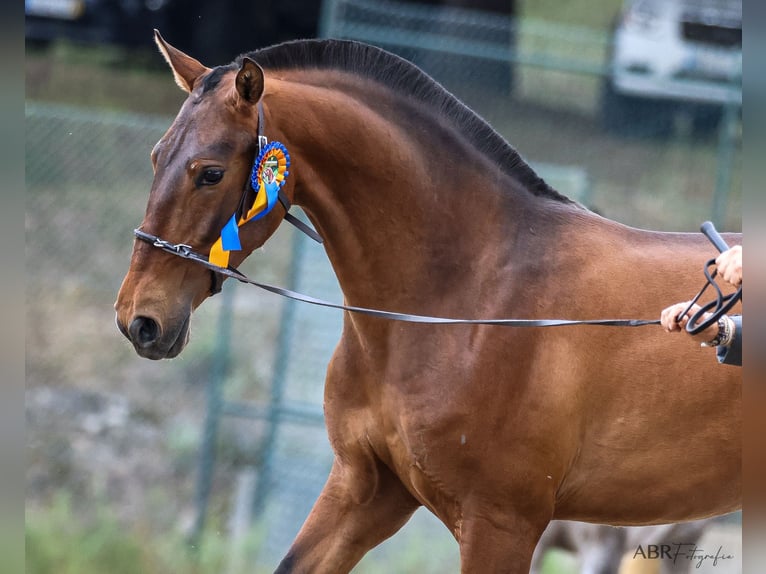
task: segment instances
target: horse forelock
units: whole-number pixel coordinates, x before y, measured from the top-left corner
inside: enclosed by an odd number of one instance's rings
[[[434,109],[443,117],[447,118],[475,149],[491,160],[499,169],[520,183],[530,193],[563,202],[573,203],[549,186],[524,160],[510,144],[482,118],[436,81],[409,61],[375,46],[348,40],[322,40],[312,39],[291,41],[240,55],[230,64],[215,68],[202,79],[202,95],[214,91],[226,73],[238,69],[244,57],[251,58],[266,70],[277,70],[324,69],[344,72],[374,81],[399,95],[413,99]]]
[[[218,85],[223,77],[227,72],[235,69],[233,63],[226,66],[220,66],[212,69],[202,80],[202,95],[214,90]]]

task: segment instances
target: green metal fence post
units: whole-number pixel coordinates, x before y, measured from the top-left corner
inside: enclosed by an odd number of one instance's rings
[[[214,471],[217,439],[224,400],[224,383],[230,367],[230,345],[234,295],[235,285],[230,285],[222,290],[219,323],[211,370],[211,376],[206,389],[207,406],[199,457],[195,499],[196,505],[195,521],[189,542],[194,549],[198,548],[200,538],[204,530]]]
[[[731,184],[732,165],[734,158],[734,152],[739,105],[733,98],[729,98],[725,104],[719,130],[717,158],[716,182],[713,196],[711,220],[721,230],[724,225]]]
[[[321,38],[330,38],[334,36],[336,32],[335,28],[339,20],[337,16],[338,0],[323,0],[321,8],[318,30],[318,36]]]
[[[260,474],[256,483],[256,490],[253,500],[253,516],[256,520],[262,513],[270,486],[271,475],[274,463],[275,450],[283,407],[287,366],[291,348],[291,342],[294,324],[295,302],[287,299],[283,304],[273,376],[270,400],[267,419],[268,429],[263,441],[264,451]],[[296,289],[296,283],[301,263],[304,243],[300,234],[294,233],[293,238],[293,246],[288,278],[288,289]]]

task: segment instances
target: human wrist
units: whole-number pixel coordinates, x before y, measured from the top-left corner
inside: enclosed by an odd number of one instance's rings
[[[734,338],[735,330],[736,328],[733,320],[726,315],[722,315],[719,319],[716,325],[710,327],[715,327],[715,332],[711,328],[709,338],[701,343],[701,346],[706,347],[716,347],[721,346],[726,347],[730,346]]]

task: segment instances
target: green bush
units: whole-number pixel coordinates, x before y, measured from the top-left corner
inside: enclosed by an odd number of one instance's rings
[[[68,498],[60,495],[48,511],[31,512],[26,521],[26,574],[99,574],[106,572],[121,574],[150,571],[146,568],[149,558],[138,541],[119,528],[115,521],[106,516],[101,516],[87,524],[80,524],[72,515]]]
[[[26,574],[177,574],[181,572],[192,574],[202,574],[225,571],[227,556],[231,549],[229,543],[214,532],[205,535],[197,548],[193,548],[177,533],[155,534],[135,526],[125,527],[106,511],[100,510],[86,519],[73,513],[68,496],[57,496],[50,508],[28,512],[25,531],[26,547]]]
[[[574,555],[565,551],[557,549],[551,549],[544,556],[541,568],[543,574],[576,574],[579,572],[578,561]]]

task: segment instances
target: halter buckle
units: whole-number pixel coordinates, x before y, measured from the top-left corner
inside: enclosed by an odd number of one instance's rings
[[[186,244],[176,244],[158,237],[155,237],[152,243],[153,246],[158,247],[162,249],[167,251],[171,251],[183,256],[188,256],[194,252],[191,246]]]

